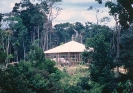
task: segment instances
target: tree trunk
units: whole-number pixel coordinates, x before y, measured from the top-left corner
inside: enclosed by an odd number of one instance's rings
[[[4,47],[4,39],[2,34],[2,42],[1,40],[4,52],[6,51]]]
[[[119,65],[118,67],[119,62],[118,64],[119,60],[117,59],[119,59],[120,49],[120,45],[119,47],[120,43],[120,25],[119,27],[118,22],[116,22],[116,27],[117,37],[116,38],[117,42],[116,45],[117,43],[116,47],[116,51],[117,49],[116,54],[116,60],[117,64],[116,62],[117,66],[116,68],[117,72],[116,71],[117,74],[117,79],[119,76]]]
[[[39,34],[40,36],[39,30],[39,26],[37,26],[38,38],[39,42],[38,40],[38,47],[40,47],[40,39]]]
[[[9,34],[8,36],[7,43],[6,54],[7,52],[7,58],[9,54]],[[9,61],[8,57],[6,60],[7,64]]]
[[[118,25],[117,34],[117,56],[115,57],[119,58],[120,50],[119,43],[120,45],[120,30]]]
[[[40,44],[42,49],[45,50],[43,49],[44,47],[44,41],[43,43],[44,37],[44,32],[42,30],[41,35],[40,40],[41,38],[40,42],[41,40]]]
[[[48,44],[49,40],[49,33],[48,32],[50,31],[47,31],[46,42],[47,40],[46,46],[46,50],[48,50],[49,42]]]
[[[97,26],[98,27],[99,22],[98,24],[99,19],[98,21],[97,11],[96,14]]]
[[[33,44],[35,40],[35,28],[34,26],[33,33]]]
[[[25,46],[23,41],[23,45],[24,55],[24,62],[25,60]],[[18,61],[17,60],[17,62],[18,62]]]
[[[17,55],[16,62],[18,62],[18,47],[17,49],[17,53],[16,57]]]
[[[45,51],[46,50],[46,45],[47,45],[47,35],[48,33],[46,29],[46,32],[44,33],[44,37],[43,37],[44,38],[44,41],[43,41],[44,42],[43,49]],[[46,28],[47,29],[47,28]]]
[[[31,45],[33,43],[32,32],[32,30],[30,34],[31,38],[30,36],[31,40]]]
[[[51,30],[49,34],[50,34],[50,36],[49,43],[50,41],[49,45],[49,48],[47,49],[51,49],[51,44],[52,46],[51,41]]]

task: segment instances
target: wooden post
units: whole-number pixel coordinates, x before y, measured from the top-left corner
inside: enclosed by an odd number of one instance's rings
[[[78,56],[79,60],[78,58],[79,62],[81,62],[80,57],[80,53],[78,54],[79,58]]]
[[[76,57],[76,53],[74,53],[74,65],[78,64],[77,63],[76,60],[77,62]]]
[[[70,56],[70,52],[68,52],[68,59],[71,64]]]
[[[79,61],[81,61],[81,56],[79,52]]]
[[[57,62],[59,66],[59,52],[58,55]]]

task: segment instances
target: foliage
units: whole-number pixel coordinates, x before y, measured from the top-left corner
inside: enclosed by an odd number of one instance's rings
[[[85,76],[84,77],[80,77],[80,78],[77,84],[79,86],[83,89],[82,90],[86,91],[92,89],[92,86],[90,85],[90,81],[89,77]]]
[[[113,72],[111,70],[113,67],[112,56],[111,58],[110,52],[111,38],[112,34],[111,34],[110,30],[106,29],[108,28],[100,27],[102,28],[95,28],[97,29],[92,32],[91,31],[92,35],[91,37],[86,39],[86,46],[87,48],[92,47],[94,48],[94,52],[86,52],[86,54],[88,58],[88,59],[92,59],[90,60],[89,71],[90,80],[87,81],[94,82],[87,85],[85,86],[91,86],[87,89],[92,93],[96,92],[97,93],[99,92],[104,93],[109,93],[111,85],[110,82],[112,82],[113,78]]]
[[[89,51],[84,51],[84,53],[83,51],[81,55],[82,57],[83,63],[88,63],[89,61],[90,58],[91,60],[91,53],[87,52]]]
[[[131,90],[132,85],[131,84],[129,88],[129,83],[132,83],[133,81],[132,76],[133,78],[132,70],[133,72],[132,64],[133,66],[132,61],[133,61],[132,56],[132,39],[133,41],[132,35],[133,37],[132,32],[132,30],[131,29],[127,29],[125,30],[124,30],[120,33],[122,33],[120,39],[121,39],[120,46],[120,53],[119,62],[119,66],[123,66],[125,70],[127,70],[126,74],[123,74],[121,73],[118,80],[117,81],[118,83],[116,89],[113,91],[118,91],[115,93],[120,92],[125,92],[125,93],[133,90]]]
[[[110,15],[114,16],[118,16],[118,19],[119,23],[123,26],[121,27],[128,28],[133,21],[133,6],[132,8],[133,1],[131,0],[126,1],[124,0],[117,0],[111,1],[113,0],[109,0],[105,1],[106,3],[105,2],[105,7],[108,7],[110,11],[109,12]],[[97,1],[101,4],[103,0],[95,0]]]
[[[1,80],[0,81],[1,93],[19,93],[17,92],[21,93],[25,93],[29,92],[27,93],[32,93],[30,89],[28,84],[27,85],[28,81],[27,79],[30,75],[31,76],[33,69],[32,69],[28,67],[32,64],[28,64],[30,63],[28,62],[24,63],[23,64],[21,63],[18,65],[14,67],[15,66],[11,66],[9,67],[5,70],[4,71],[0,70],[0,74],[3,74],[0,76]]]
[[[126,81],[122,83],[123,82],[119,82],[116,88],[112,93],[128,93],[132,92],[132,82],[129,80]]]
[[[7,55],[4,51],[0,50],[0,64],[6,63],[5,62],[5,58],[6,60]]]
[[[0,23],[2,20],[3,14],[1,12],[0,15]]]
[[[84,32],[85,27],[83,26],[84,25],[79,22],[74,23],[73,24],[71,23],[65,23],[57,24],[54,26],[55,30],[54,28],[55,32],[53,35],[54,38],[53,39],[54,43],[53,41],[53,45],[58,46],[56,45],[60,45],[63,41],[65,43],[71,40],[72,39],[72,35],[77,36],[75,35],[80,35],[84,36],[82,35],[85,31]],[[76,40],[74,40],[81,43],[79,39],[79,38]],[[74,28],[77,32],[76,34],[74,30]]]
[[[90,89],[89,93],[108,93],[106,92],[102,92],[103,87],[105,86],[94,82],[93,81],[91,85],[94,86]]]
[[[39,62],[42,63],[45,61],[45,55],[42,49],[40,48],[36,45],[32,45],[31,48],[31,49],[29,53],[29,58],[31,62],[39,63]],[[38,62],[36,62],[37,60]]]
[[[33,62],[28,62],[30,61],[24,62],[23,61],[18,64],[14,66],[10,65],[8,65],[8,68],[4,70],[0,70],[0,74],[3,74],[0,77],[1,78],[0,83],[1,93],[35,93],[33,92],[40,93],[44,92],[51,93],[56,93],[57,91],[61,91],[61,89],[59,85],[55,85],[58,83],[58,84],[60,83],[59,80],[61,78],[60,75],[61,75],[59,71],[56,69],[52,70],[50,69],[55,67],[52,67],[48,69],[50,70],[44,69],[47,67],[44,65],[43,69],[39,67],[34,67]],[[48,63],[50,62],[44,61],[44,63]],[[59,90],[57,89],[58,87],[59,89]],[[50,71],[52,72],[47,72]]]
[[[121,25],[123,25],[125,27],[129,25],[127,23],[128,21],[131,22],[131,21],[128,20],[127,21],[128,17],[127,18],[128,14],[127,14],[128,12],[126,13],[123,6],[122,6],[122,4],[120,4],[120,2],[118,2],[118,4],[115,4],[115,3],[111,2],[110,1],[106,3],[106,5],[104,5],[110,9],[110,12],[109,13],[114,16],[118,15],[118,17],[120,20],[119,21]],[[125,13],[123,14],[123,12]],[[123,2],[123,3],[125,3]],[[130,16],[129,16],[130,17]],[[131,19],[131,18],[130,19]]]
[[[118,60],[118,64],[119,66],[123,66],[126,71],[127,69],[127,73],[125,74],[120,74],[119,78],[118,79],[117,81],[116,79],[117,85],[117,86],[113,93],[127,93],[132,92],[132,88],[131,90],[132,85],[128,84],[131,83],[133,81],[132,76],[133,75],[132,72],[133,71],[132,68],[132,40],[133,40],[132,35],[132,30],[133,14],[133,6],[132,8],[133,1],[131,0],[126,1],[124,0],[114,0],[116,1],[108,0],[110,1],[106,1],[105,6],[106,8],[107,6],[110,10],[109,13],[114,17],[115,21],[121,25],[123,29],[121,30],[120,41],[120,45],[117,46],[120,46],[120,53],[119,57],[120,56]]]

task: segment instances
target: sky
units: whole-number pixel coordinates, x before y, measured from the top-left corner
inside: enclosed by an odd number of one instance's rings
[[[114,22],[115,24],[113,17],[109,16],[108,10],[109,12],[108,8],[105,8],[104,4],[99,4],[94,0],[64,0],[60,3],[59,7],[61,7],[63,9],[57,17],[57,18],[53,20],[53,25],[61,23],[70,22],[70,23],[81,22],[83,24],[85,24],[85,22],[91,22],[95,23],[97,22],[96,19],[96,12],[93,10],[88,10],[90,11],[86,10],[91,6],[93,6],[95,8],[99,9],[100,13],[97,14],[99,20],[104,17],[110,17],[111,19],[111,21],[105,25],[112,26],[114,26]],[[17,3],[21,1],[19,0],[0,0],[0,13],[6,13],[12,11],[12,9],[15,3]]]

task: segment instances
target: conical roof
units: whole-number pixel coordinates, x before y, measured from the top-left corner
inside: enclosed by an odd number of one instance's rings
[[[58,53],[71,52],[83,52],[85,49],[85,45],[77,42],[75,41],[71,41],[66,43],[51,49],[44,52],[45,53]]]

